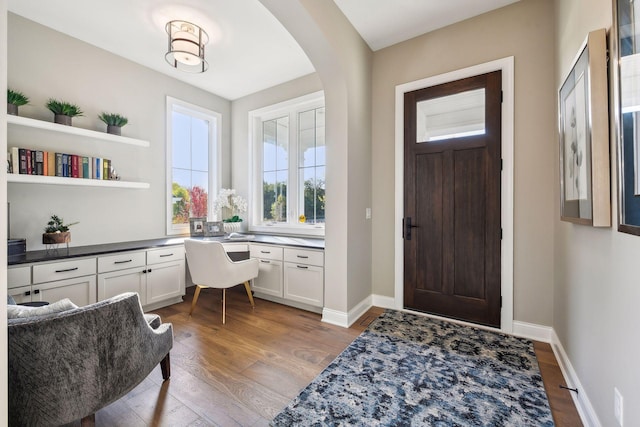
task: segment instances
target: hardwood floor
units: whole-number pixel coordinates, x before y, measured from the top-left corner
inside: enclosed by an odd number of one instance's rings
[[[349,329],[320,323],[320,315],[258,299],[253,311],[242,286],[227,291],[227,324],[222,326],[221,311],[221,290],[203,289],[192,317],[188,316],[193,290],[189,289],[184,303],[178,304],[155,311],[166,322],[174,323],[174,346],[171,352],[171,379],[163,383],[159,366],[137,387],[124,397],[96,413],[96,426],[264,426],[319,373],[384,310],[373,307]],[[580,421],[568,391],[558,387],[564,380],[550,346],[536,341],[535,348],[557,426],[581,426]]]

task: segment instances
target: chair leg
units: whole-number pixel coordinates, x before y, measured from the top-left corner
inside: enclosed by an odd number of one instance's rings
[[[90,415],[89,415],[82,418],[81,421],[81,427],[95,427],[95,413]]]
[[[168,352],[167,355],[162,359],[160,363],[162,374],[163,380],[165,380],[169,379],[170,375],[170,356]]]
[[[195,307],[200,294],[202,288],[204,288],[204,286],[198,285],[196,285],[196,290],[194,296],[189,314],[190,317]]]
[[[222,302],[222,323],[225,324],[226,322],[226,289],[223,289]]]
[[[251,304],[254,309],[255,307],[255,305],[249,282],[250,281],[245,281],[244,284],[244,286]]]

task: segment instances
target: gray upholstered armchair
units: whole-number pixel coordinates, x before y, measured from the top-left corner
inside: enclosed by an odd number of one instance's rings
[[[138,295],[134,293],[126,293],[94,304],[44,316],[8,319],[9,403],[9,425],[61,425],[81,418],[83,425],[92,425],[95,412],[123,396],[137,385],[160,363],[164,380],[168,379],[170,374],[169,353],[173,343],[173,332],[171,323],[162,324],[158,315],[144,315],[140,305]]]

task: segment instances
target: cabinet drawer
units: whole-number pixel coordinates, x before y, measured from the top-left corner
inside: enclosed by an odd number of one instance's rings
[[[33,283],[40,283],[89,275],[96,274],[96,258],[84,258],[86,259],[81,259],[45,264],[38,264],[33,266]]]
[[[21,267],[8,268],[7,276],[8,280],[8,289],[12,288],[31,284],[31,266],[23,266]]]
[[[153,264],[166,262],[171,261],[184,260],[184,246],[173,246],[167,248],[148,250],[147,253],[147,264]]]
[[[324,252],[320,251],[314,251],[302,249],[286,248],[284,250],[284,258],[285,262],[298,263],[309,265],[320,266],[324,266]]]
[[[139,252],[125,252],[114,255],[104,256],[98,257],[98,273],[102,273],[138,267],[144,266],[146,260],[144,250]]]
[[[272,246],[266,245],[258,245],[250,244],[250,256],[253,258],[258,258],[276,260],[283,260],[283,248],[279,247]]]

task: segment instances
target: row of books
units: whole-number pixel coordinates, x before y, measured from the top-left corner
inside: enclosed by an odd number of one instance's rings
[[[111,179],[111,162],[109,159],[43,151],[26,149],[13,147],[10,152],[10,157],[9,172],[16,174],[51,176],[107,180]]]

